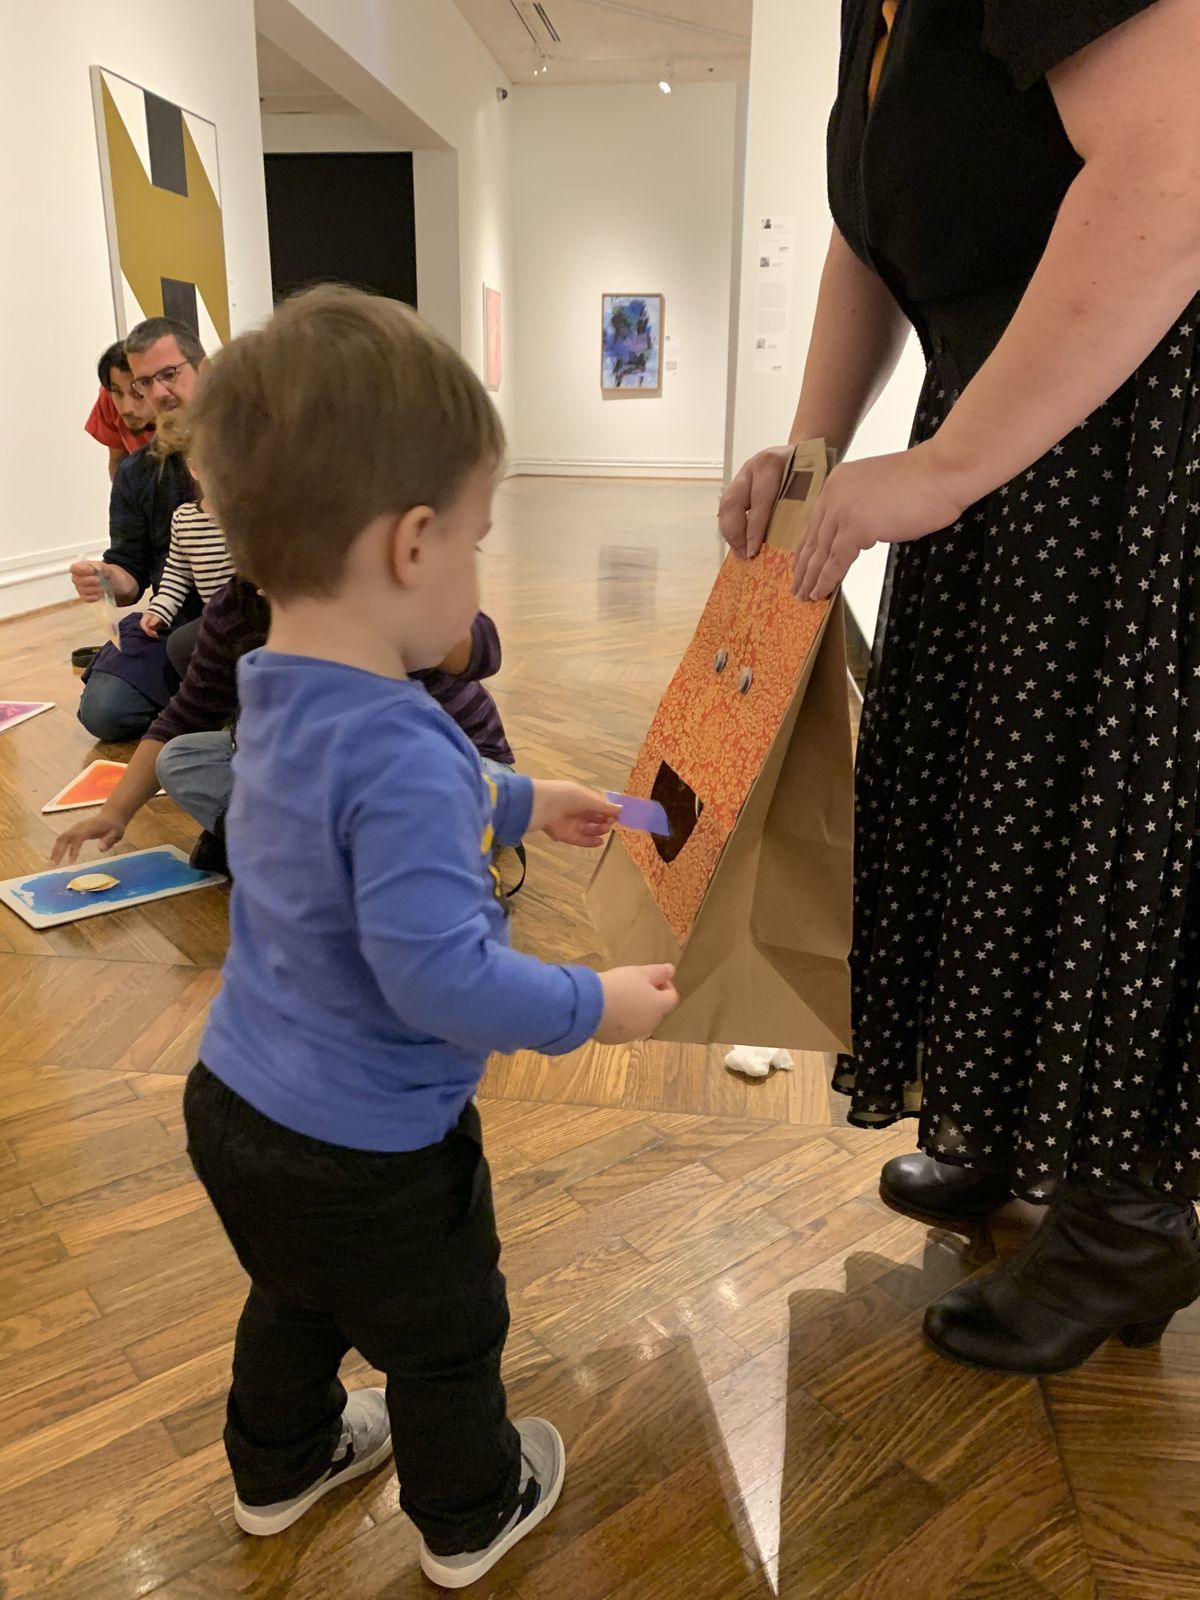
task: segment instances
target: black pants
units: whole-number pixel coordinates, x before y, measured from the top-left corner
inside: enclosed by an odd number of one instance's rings
[[[456,1129],[439,1144],[413,1152],[377,1155],[323,1143],[285,1129],[257,1112],[200,1064],[189,1077],[184,1100],[190,1157],[253,1284],[237,1330],[225,1441],[238,1494],[246,1505],[265,1505],[301,1493],[324,1474],[337,1447],[346,1394],[338,1378],[340,1362],[352,1346],[385,1375],[402,1505],[436,1555],[450,1555],[487,1547],[517,1506],[520,1470],[519,1438],[508,1419],[499,1366],[510,1320],[478,1112],[469,1104]]]
[[[169,662],[181,680],[185,675],[199,634],[202,618],[195,618],[194,620],[172,629],[166,639],[167,654]]]

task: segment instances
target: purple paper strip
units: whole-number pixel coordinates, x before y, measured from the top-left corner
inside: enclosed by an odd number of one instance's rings
[[[607,797],[610,802],[621,807],[621,813],[617,826],[662,837],[670,837],[671,831],[666,812],[662,805],[655,801],[612,792],[608,792]]]

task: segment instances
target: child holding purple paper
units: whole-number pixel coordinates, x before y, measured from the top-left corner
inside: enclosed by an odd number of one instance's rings
[[[342,288],[307,292],[218,356],[193,409],[199,465],[239,569],[272,603],[268,643],[238,665],[242,731],[226,833],[233,876],[230,956],[185,1099],[190,1155],[253,1284],[238,1331],[225,1437],[239,1526],[255,1535],[282,1532],[328,1492],[396,1456],[403,1507],[422,1533],[421,1568],[435,1584],[459,1589],[479,1578],[553,1509],[566,1472],[562,1440],[547,1420],[509,1421],[499,1367],[509,1316],[475,1091],[490,1051],[569,1052],[592,1037],[611,1043],[649,1036],[677,1001],[669,965],[604,972],[547,964],[510,950],[491,848],[539,828],[561,842],[593,848],[607,837],[619,808],[576,784],[481,773],[474,747],[409,674],[443,659],[479,610],[476,565],[504,447],[500,423],[481,383],[457,354],[405,307]],[[352,1345],[387,1375],[387,1389],[345,1394],[337,1370]]]

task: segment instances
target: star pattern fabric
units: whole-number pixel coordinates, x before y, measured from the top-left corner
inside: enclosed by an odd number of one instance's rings
[[[1200,759],[1200,299],[1120,391],[1030,470],[977,505],[954,528],[914,544],[893,546],[859,750],[854,955],[855,1057],[840,1060],[834,1083],[852,1097],[851,1122],[875,1127],[918,1115],[920,1148],[940,1161],[1004,1172],[1025,1198],[1046,1200],[1055,1181],[1147,1176],[1181,1199],[1200,1197],[1200,887],[1196,841]],[[933,364],[918,413],[916,439],[930,437],[954,401]]]

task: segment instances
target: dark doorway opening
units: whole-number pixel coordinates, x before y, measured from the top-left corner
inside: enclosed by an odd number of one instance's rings
[[[416,306],[417,292],[413,170],[411,153],[269,154],[265,156],[267,206],[273,286],[276,301],[318,281],[345,282]]]

